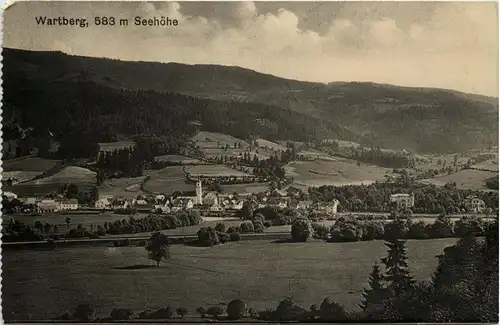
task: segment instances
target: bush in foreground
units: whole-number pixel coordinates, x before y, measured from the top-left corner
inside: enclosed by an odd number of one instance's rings
[[[227,309],[226,311],[229,319],[232,320],[236,320],[240,319],[244,317],[247,311],[247,303],[242,300],[233,300],[227,305]]]
[[[296,242],[304,242],[311,238],[312,237],[314,232],[312,228],[311,224],[308,220],[304,219],[297,219],[292,225],[291,232],[292,240]]]

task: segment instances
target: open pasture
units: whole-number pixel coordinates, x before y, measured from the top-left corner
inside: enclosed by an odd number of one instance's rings
[[[269,187],[267,183],[253,183],[251,184],[237,184],[225,185],[221,185],[221,187],[224,193],[233,193],[235,192],[242,195],[247,194],[265,192]]]
[[[182,166],[171,166],[158,170],[147,170],[145,174],[151,177],[144,185],[144,189],[148,192],[156,194],[163,193],[169,195],[176,191],[195,191],[195,185],[186,181]]]
[[[236,176],[247,176],[247,174],[234,169],[228,167],[224,165],[198,165],[196,166],[192,166],[186,167],[186,172],[191,173],[192,177],[201,176],[218,176],[222,177],[227,176],[225,177]]]
[[[2,164],[3,171],[16,171],[39,172],[44,172],[54,167],[61,162],[59,160],[55,160],[36,157],[26,157],[24,158],[20,158],[4,160]]]
[[[204,163],[195,158],[188,157],[180,155],[162,155],[164,156],[159,156],[155,157],[155,160],[159,162],[179,163],[180,164],[200,164]]]
[[[149,308],[155,310],[169,305],[175,308],[182,306],[188,308],[188,317],[194,317],[196,307],[211,305],[238,299],[244,299],[249,306],[260,310],[276,306],[281,299],[289,295],[306,308],[314,303],[318,304],[327,296],[351,309],[357,309],[373,263],[386,255],[386,248],[381,241],[346,243],[329,243],[318,241],[303,243],[278,244],[263,240],[235,242],[213,247],[204,248],[176,245],[171,248],[172,259],[159,267],[133,270],[115,269],[121,267],[152,264],[143,247],[91,247],[60,249],[49,251],[5,251],[3,255],[3,314],[6,321],[26,319],[28,313],[32,319],[50,319],[82,303],[90,303],[95,309],[98,317],[106,317],[114,307],[131,309],[136,312]],[[417,280],[429,280],[437,264],[436,256],[446,247],[455,243],[455,239],[408,241],[409,269]]]
[[[323,160],[308,162],[297,162],[289,164],[286,169],[287,175],[294,177],[295,185],[305,187],[313,186],[330,185],[340,186],[345,185],[352,185],[369,184],[378,181],[382,181],[386,179],[386,175],[393,176],[392,169],[369,165],[361,164],[359,167],[354,161],[336,157],[334,161],[329,161]]]
[[[3,171],[1,174],[3,179],[11,178],[12,179],[16,181],[14,182],[24,182],[29,181],[33,179],[37,176],[42,174],[44,172],[36,171]]]
[[[229,145],[229,147],[234,147],[234,144],[240,144],[242,149],[248,147],[248,144],[244,141],[231,136],[226,134],[216,133],[201,131],[192,138],[201,149],[210,148],[218,148],[218,145],[224,146]]]
[[[457,188],[466,189],[479,190],[483,189],[487,189],[485,182],[488,178],[494,177],[498,177],[498,172],[493,172],[470,169],[461,170],[456,173],[439,177],[427,179],[420,180],[419,182],[426,184],[432,184],[438,186],[443,186],[451,182],[456,182]]]
[[[140,186],[146,177],[142,175],[141,177],[127,178],[123,178],[113,179],[107,180],[98,187],[98,192],[100,197],[106,196],[113,197],[135,197],[140,194],[144,194],[141,190]]]
[[[256,141],[260,149],[261,148],[262,148],[273,151],[285,151],[288,149],[284,145],[273,142],[263,139],[257,139]]]

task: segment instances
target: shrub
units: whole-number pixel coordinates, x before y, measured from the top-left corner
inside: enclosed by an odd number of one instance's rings
[[[427,238],[426,225],[424,221],[419,221],[415,223],[411,222],[408,229],[407,238],[412,239],[425,239]]]
[[[454,233],[453,230],[453,224],[450,218],[442,216],[441,216],[431,225],[427,225],[426,227],[426,231],[429,238],[442,238],[453,237]]]
[[[219,232],[224,233],[226,230],[225,224],[221,222],[218,222],[215,226],[215,230]]]
[[[259,233],[261,233],[265,231],[265,228],[263,222],[259,219],[255,219],[251,221],[254,227],[254,232]]]
[[[110,314],[109,318],[112,320],[128,320],[132,318],[134,313],[131,310],[127,309],[117,308],[113,308],[113,309]]]
[[[480,235],[484,232],[484,226],[482,222],[479,218],[464,217],[456,221],[454,225],[454,234],[460,237],[463,237],[469,234],[471,234],[475,236]]]
[[[230,241],[240,241],[241,239],[241,235],[237,232],[233,232],[231,233],[230,234]]]
[[[292,237],[292,240],[298,242],[303,242],[307,241],[310,237],[312,237],[314,231],[313,230],[309,221],[304,219],[297,219],[292,225],[291,233]]]
[[[248,313],[249,313],[249,317],[253,319],[257,319],[259,317],[259,313],[253,308],[249,308]]]
[[[365,232],[363,238],[365,240],[370,240],[383,239],[384,235],[384,223],[380,221],[370,221],[365,224]]]
[[[256,213],[254,217],[253,216],[253,220],[259,220],[263,223],[265,222],[265,218],[263,214],[259,213]]]
[[[216,318],[223,314],[224,312],[224,310],[219,306],[212,306],[207,309],[206,314],[211,316],[215,318]]]
[[[345,220],[339,219],[335,224],[330,231],[330,240],[334,242],[344,242],[359,241],[363,238],[364,234],[364,229],[360,223],[356,220],[350,219]]]
[[[203,319],[206,316],[207,312],[206,308],[204,307],[199,307],[196,309],[196,313],[197,311]]]
[[[226,231],[226,233],[230,234],[234,232],[239,233],[240,231],[240,227],[238,226],[230,226]]]
[[[233,320],[237,320],[242,318],[245,316],[247,309],[247,304],[242,300],[232,300],[227,306],[227,314],[229,319]]]
[[[272,226],[272,221],[268,220],[263,223],[264,225],[264,227],[268,228]]]
[[[203,227],[198,230],[197,234],[199,243],[204,245],[207,246],[211,246],[219,244],[219,240],[218,233],[213,228],[209,227]]]
[[[313,222],[312,227],[314,231],[314,238],[321,239],[326,239],[329,232],[329,227],[326,226],[321,224],[315,223],[314,224]]]
[[[222,233],[218,232],[217,235],[219,239],[220,243],[227,243],[230,239],[230,235],[226,233]]]
[[[407,224],[404,220],[400,219],[396,219],[389,223],[385,224],[384,229],[384,236],[386,240],[398,239],[402,239],[406,238],[409,229]]]
[[[95,312],[93,308],[88,304],[81,304],[77,306],[73,315],[73,319],[78,321],[87,322],[88,322],[93,319]]]
[[[253,233],[255,231],[254,226],[252,222],[244,222],[240,225],[240,229],[241,233]]]
[[[184,317],[187,313],[188,312],[186,308],[182,307],[180,307],[176,309],[176,313],[182,318],[184,318]]]

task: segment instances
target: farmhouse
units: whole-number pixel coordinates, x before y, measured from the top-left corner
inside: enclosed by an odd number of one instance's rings
[[[302,210],[307,210],[312,207],[313,202],[308,200],[304,201],[299,201],[297,205],[297,209]]]
[[[478,196],[470,196],[465,199],[465,200],[464,204],[467,210],[473,213],[481,213],[485,211],[485,202],[477,197]]]
[[[37,211],[40,213],[46,213],[55,212],[59,211],[60,207],[60,204],[54,200],[43,200],[37,203]]]
[[[111,207],[114,209],[126,209],[130,207],[130,203],[127,201],[123,199],[116,199],[112,202]]]
[[[110,207],[111,205],[111,203],[107,197],[102,197],[104,198],[99,198],[95,203],[95,207],[101,209],[105,209]]]
[[[62,211],[77,210],[79,207],[78,200],[76,199],[72,199],[68,200],[65,200],[61,201],[60,206],[60,210]]]
[[[185,197],[180,197],[173,200],[172,205],[171,211],[174,212],[184,210],[189,210],[193,208],[194,206],[193,200],[191,198]]]
[[[218,196],[217,192],[208,192],[203,199],[203,205],[207,205],[210,206],[216,204],[218,204]]]
[[[404,194],[400,193],[398,194],[394,194],[390,196],[390,202],[394,204],[400,209],[409,208],[414,206],[414,194]]]
[[[18,198],[17,194],[10,192],[6,192],[2,193],[2,197],[3,196],[7,198],[7,200],[12,201],[10,200],[16,199]]]
[[[337,214],[338,206],[340,202],[336,199],[333,199],[332,201],[321,204],[318,204],[315,210],[318,213],[324,213],[328,215],[335,215]]]
[[[214,204],[210,206],[209,210],[212,212],[220,212],[224,211],[224,209],[220,204],[219,206],[218,202],[215,202]]]

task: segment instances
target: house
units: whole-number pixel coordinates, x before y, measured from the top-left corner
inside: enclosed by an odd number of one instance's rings
[[[155,197],[155,201],[158,203],[164,202],[166,198],[165,195],[161,194],[160,194]]]
[[[132,202],[133,205],[136,206],[147,206],[148,204],[148,202],[146,200],[142,199],[136,199],[134,198]]]
[[[208,192],[203,199],[203,205],[211,206],[215,204],[218,204],[219,200],[218,201],[218,196],[217,192]]]
[[[171,208],[167,205],[168,206],[162,205],[154,205],[152,212],[155,213],[167,214],[171,212]]]
[[[216,203],[215,203],[211,206],[210,206],[209,210],[212,212],[220,212],[224,211],[224,208],[219,205],[217,201]]]
[[[2,195],[3,196],[7,198],[7,200],[12,201],[10,200],[16,199],[18,198],[17,194],[10,192],[3,192]]]
[[[116,199],[112,202],[111,207],[113,209],[126,209],[130,207],[130,202],[124,199]]]
[[[173,199],[171,211],[174,212],[184,210],[189,210],[193,208],[194,206],[193,199],[189,198],[178,198],[174,200]]]
[[[297,209],[302,210],[307,210],[311,208],[313,204],[313,202],[308,200],[306,201],[299,201],[297,205]]]
[[[400,193],[398,194],[392,194],[390,197],[390,202],[396,205],[398,209],[401,209],[410,208],[414,206],[414,194],[404,194]]]
[[[78,210],[79,206],[78,201],[77,199],[68,199],[70,200],[65,200],[61,201],[60,206],[60,210],[63,211]]]
[[[324,203],[318,203],[314,212],[322,214],[331,215],[335,215],[337,214],[338,206],[340,202],[336,199],[333,199],[332,201]]]
[[[47,200],[42,200],[37,203],[37,211],[40,213],[46,213],[55,212],[59,211],[60,207],[60,203],[54,200],[46,199]]]
[[[464,204],[467,210],[473,213],[480,213],[484,212],[486,208],[485,206],[485,202],[476,196],[470,196],[465,199],[465,200]]]
[[[99,198],[95,203],[95,207],[101,209],[106,209],[110,207],[111,205],[111,203],[107,197],[102,197],[104,198]]]

